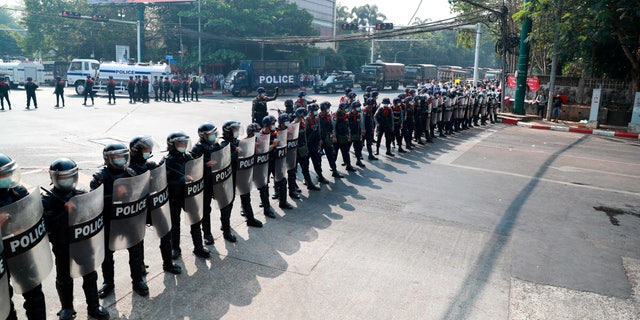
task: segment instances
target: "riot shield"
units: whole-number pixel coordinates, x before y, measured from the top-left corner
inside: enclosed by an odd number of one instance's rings
[[[255,161],[256,137],[248,138],[239,141],[239,146],[240,150],[238,153],[238,170],[236,174],[236,189],[240,195],[248,194],[251,190],[253,179],[253,169]]]
[[[17,293],[21,294],[32,289],[41,283],[51,271],[53,265],[53,261],[43,215],[43,209],[40,193],[35,192],[15,202],[0,208],[0,213],[6,213],[10,215],[10,219],[3,225],[0,232],[3,236],[4,254],[12,280],[13,287]]]
[[[443,119],[445,122],[449,122],[451,119],[453,111],[452,100],[451,98],[447,98],[444,105],[444,114]]]
[[[109,237],[109,249],[113,251],[129,248],[139,243],[143,240],[145,232],[146,222],[146,216],[148,209],[149,182],[150,172],[148,171],[137,176],[116,179],[113,186],[112,207]]]
[[[286,156],[287,152],[287,141],[288,131],[279,131],[277,134],[277,140],[278,140],[276,148],[275,157],[276,155],[275,164],[275,170],[274,174],[276,182],[283,180],[286,176],[287,166],[287,160]]]
[[[151,222],[157,234],[160,238],[166,235],[171,229],[171,220],[169,204],[169,197],[165,163],[150,171],[149,192],[149,213],[151,217]]]
[[[188,161],[185,165],[185,176],[188,177],[185,186],[185,198],[184,202],[185,220],[190,226],[201,221],[203,216],[203,199],[204,181],[203,177],[204,171],[204,167],[203,156],[196,159]]]
[[[270,135],[259,135],[256,141],[255,158],[255,164],[253,168],[253,181],[255,186],[259,189],[263,187],[267,184],[269,158],[270,154],[269,150],[270,144]]]
[[[291,124],[287,129],[287,151],[286,156],[287,170],[293,170],[296,166],[297,147],[298,143],[299,131],[299,127],[300,123],[296,122]]]
[[[10,302],[8,285],[7,266],[4,257],[4,252],[2,241],[0,241],[0,319],[5,319],[8,317],[10,310]],[[1,239],[1,233],[0,236]]]
[[[436,125],[438,121],[437,103],[435,98],[434,98],[431,103],[430,106],[430,124],[432,125]]]
[[[231,145],[227,144],[226,146],[219,150],[212,152],[211,156],[211,160],[216,161],[215,165],[211,167],[211,173],[213,176],[213,195],[220,209],[225,207],[230,204],[233,200],[234,195],[233,176],[231,161]]]
[[[79,194],[71,198],[69,201],[68,223],[69,229],[68,237],[69,241],[69,249],[70,273],[71,277],[76,278],[81,277],[97,269],[103,261],[105,252],[104,243],[104,218],[102,214],[104,204],[103,185],[88,193]]]

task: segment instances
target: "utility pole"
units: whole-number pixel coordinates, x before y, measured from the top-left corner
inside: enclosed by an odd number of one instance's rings
[[[530,45],[527,40],[528,37],[532,29],[532,19],[527,11],[523,19],[522,28],[520,39],[520,48],[516,81],[517,79],[514,107],[513,113],[525,115],[525,108],[524,103],[527,85],[526,83],[529,64]],[[524,0],[525,6],[525,10],[529,11],[528,5],[529,7],[530,0]]]
[[[552,54],[552,62],[550,78],[549,86],[548,90],[546,118],[548,122],[551,118],[551,114],[553,103],[553,98],[555,91],[555,81],[557,70],[557,47],[559,35],[559,25],[562,12],[561,8],[562,4],[562,0],[555,0],[556,8],[556,13],[554,31],[554,36]]]
[[[144,17],[145,5],[144,3],[140,3],[139,5],[138,3],[138,21],[137,19],[138,27],[137,25],[138,31],[137,37],[138,53],[138,63],[142,62],[144,59],[143,60],[144,45],[143,41],[144,37]]]
[[[481,23],[477,23],[476,28],[476,41],[475,46],[474,63],[473,84],[473,86],[476,86],[478,82],[479,74],[479,60],[480,50],[481,28]]]
[[[198,0],[198,70],[200,76],[202,73],[202,69],[201,48],[201,0]]]

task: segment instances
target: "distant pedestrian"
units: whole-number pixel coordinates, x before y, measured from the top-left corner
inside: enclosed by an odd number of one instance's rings
[[[9,98],[9,92],[10,88],[9,77],[5,77],[7,78],[0,78],[0,100],[1,110],[5,111],[4,106],[4,102],[5,98],[8,105],[9,110],[11,110],[11,104]]]
[[[35,83],[33,81],[32,77],[28,77],[27,79],[27,83],[25,85],[24,84],[27,98],[27,105],[26,110],[30,109],[30,103],[32,99],[34,104],[35,109],[39,108],[37,106],[36,91],[39,86]]]
[[[552,114],[553,119],[552,122],[558,122],[559,115],[562,107],[562,100],[560,96],[561,95],[556,94],[553,99],[552,102],[553,107]]]
[[[544,113],[547,103],[547,95],[546,95],[544,90],[541,90],[541,93],[538,94],[535,101],[537,105],[537,115],[541,117],[541,119],[544,119]]]
[[[65,81],[61,79],[62,78],[58,76],[56,79],[54,92],[56,96],[56,108],[59,108],[59,101],[61,98],[62,102],[62,107],[65,107],[64,94]]]

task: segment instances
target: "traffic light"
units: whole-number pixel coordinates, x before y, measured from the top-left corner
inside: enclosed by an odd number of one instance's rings
[[[92,18],[93,21],[102,22],[108,22],[109,20],[110,19],[106,16],[100,15],[93,15]]]
[[[359,30],[359,25],[355,23],[343,23],[341,27],[342,27],[342,30]]]
[[[61,16],[67,18],[80,19],[81,17],[81,13],[78,12],[64,11],[61,14]]]
[[[389,30],[393,29],[393,23],[380,23],[376,24],[376,30]]]

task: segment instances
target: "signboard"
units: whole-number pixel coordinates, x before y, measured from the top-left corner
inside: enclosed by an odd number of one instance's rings
[[[540,83],[540,79],[538,78],[527,78],[527,85],[531,91],[538,91]]]
[[[508,76],[507,85],[510,88],[516,88],[516,77],[514,76]]]
[[[170,3],[175,2],[173,3],[182,2],[195,2],[195,0],[87,0],[88,5],[89,4],[117,4],[138,3]]]
[[[293,84],[296,83],[296,75],[290,74],[279,75],[273,74],[263,74],[258,76],[258,84],[263,85],[289,84]]]
[[[635,95],[633,109],[631,123],[640,125],[640,92],[636,92]]]
[[[129,61],[130,55],[130,47],[125,45],[116,45],[116,57],[115,61],[122,63],[125,63]]]

